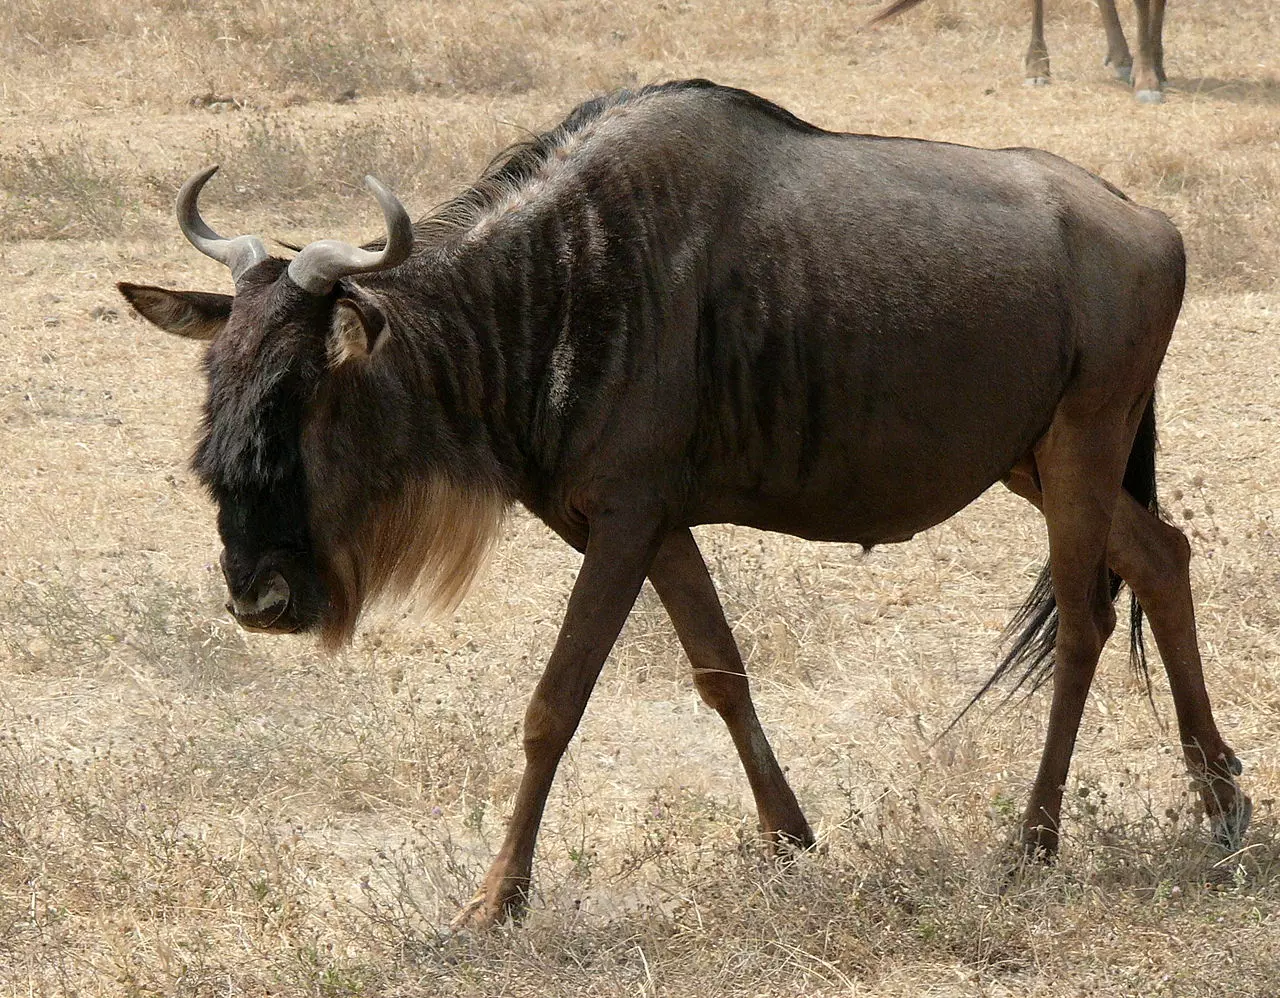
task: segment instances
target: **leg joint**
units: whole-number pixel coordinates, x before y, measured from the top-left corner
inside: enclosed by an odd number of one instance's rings
[[[1189,584],[1192,550],[1189,542],[1181,530],[1170,524],[1159,522],[1157,530],[1153,531],[1150,541],[1145,545],[1145,557],[1135,565],[1126,580],[1140,600],[1149,601],[1173,590],[1185,589]]]
[[[1169,524],[1163,524],[1168,541],[1162,552],[1163,560],[1161,567],[1166,574],[1181,577],[1189,575],[1192,552],[1190,543],[1181,530]]]
[[[721,714],[735,710],[743,703],[750,701],[749,684],[745,672],[711,668],[694,667],[693,674],[695,686],[704,703]]]
[[[525,716],[523,736],[523,745],[526,757],[530,761],[551,754],[558,758],[572,739],[581,716],[567,704],[557,704],[540,693],[535,693],[528,705]]]

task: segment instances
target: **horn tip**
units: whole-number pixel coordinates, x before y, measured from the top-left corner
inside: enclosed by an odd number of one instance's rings
[[[178,196],[178,202],[180,210],[188,197],[197,196],[199,192],[213,175],[219,170],[221,164],[213,164],[191,175],[183,184]]]

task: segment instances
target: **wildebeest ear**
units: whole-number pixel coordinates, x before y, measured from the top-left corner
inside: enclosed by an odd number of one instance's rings
[[[350,282],[343,282],[340,286],[333,328],[333,348],[330,353],[339,362],[349,357],[372,354],[387,331],[387,316],[375,295]]]
[[[210,340],[224,327],[231,311],[233,296],[224,294],[170,290],[152,286],[143,286],[122,282],[117,284],[118,290],[140,315],[163,330],[186,338],[205,341]]]

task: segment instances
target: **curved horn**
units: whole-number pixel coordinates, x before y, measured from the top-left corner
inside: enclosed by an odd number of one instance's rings
[[[414,240],[412,224],[407,212],[398,199],[372,176],[365,176],[365,184],[378,201],[385,218],[388,236],[384,249],[380,251],[368,251],[338,240],[321,240],[308,244],[288,266],[288,275],[298,286],[315,295],[327,295],[339,279],[345,276],[387,269],[398,265],[410,255]]]
[[[220,236],[207,225],[199,214],[197,203],[200,192],[219,167],[215,164],[189,178],[179,192],[176,205],[179,225],[184,236],[202,253],[230,268],[234,281],[238,282],[242,274],[259,262],[267,258],[268,254],[263,242],[256,236],[244,235],[229,239]]]

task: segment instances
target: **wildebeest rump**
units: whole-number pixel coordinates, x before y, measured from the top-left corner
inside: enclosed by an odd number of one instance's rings
[[[1084,171],[1038,150],[991,151],[917,140],[828,133],[747,92],[686,80],[588,101],[556,128],[510,151],[472,188],[411,228],[402,206],[374,182],[390,234],[365,250],[328,240],[306,246],[291,262],[270,256],[256,236],[223,241],[201,219],[195,202],[212,169],[192,177],[179,196],[179,223],[192,243],[232,268],[234,297],[120,285],[141,314],[170,331],[209,340],[204,431],[193,465],[216,501],[231,610],[244,625],[277,632],[319,631],[330,644],[349,638],[363,605],[380,592],[425,586],[447,601],[462,591],[511,503],[521,502],[584,555],[557,642],[525,717],[525,769],[505,842],[464,922],[492,923],[526,899],[535,837],[552,779],[604,662],[646,576],[653,582],[690,657],[699,694],[725,718],[770,840],[808,845],[814,838],[756,717],[741,659],[689,527],[722,521],[867,546],[902,540],[949,517],[999,480],[1044,511],[1052,569],[1034,593],[1008,666],[1055,651],[1054,692],[1046,748],[1023,823],[1027,850],[1053,852],[1070,754],[1099,653],[1115,622],[1113,577],[1124,578],[1146,612],[1170,678],[1187,762],[1222,839],[1239,838],[1250,808],[1232,780],[1240,765],[1213,722],[1197,649],[1184,536],[1155,515],[1153,385],[1180,307],[1185,275],[1181,239],[1171,223]]]
[[[1131,54],[1116,8],[1115,0],[1096,0],[1102,19],[1108,46],[1103,65],[1111,68],[1116,77],[1132,84],[1138,101],[1156,103],[1163,101],[1162,89],[1166,79],[1163,61],[1163,28],[1166,0],[1135,0],[1137,55]],[[1024,60],[1026,83],[1030,85],[1043,85],[1049,83],[1050,75],[1049,55],[1044,35],[1044,0],[1031,0],[1032,17],[1030,43]],[[871,24],[883,22],[916,6],[925,0],[894,0],[871,19]]]

